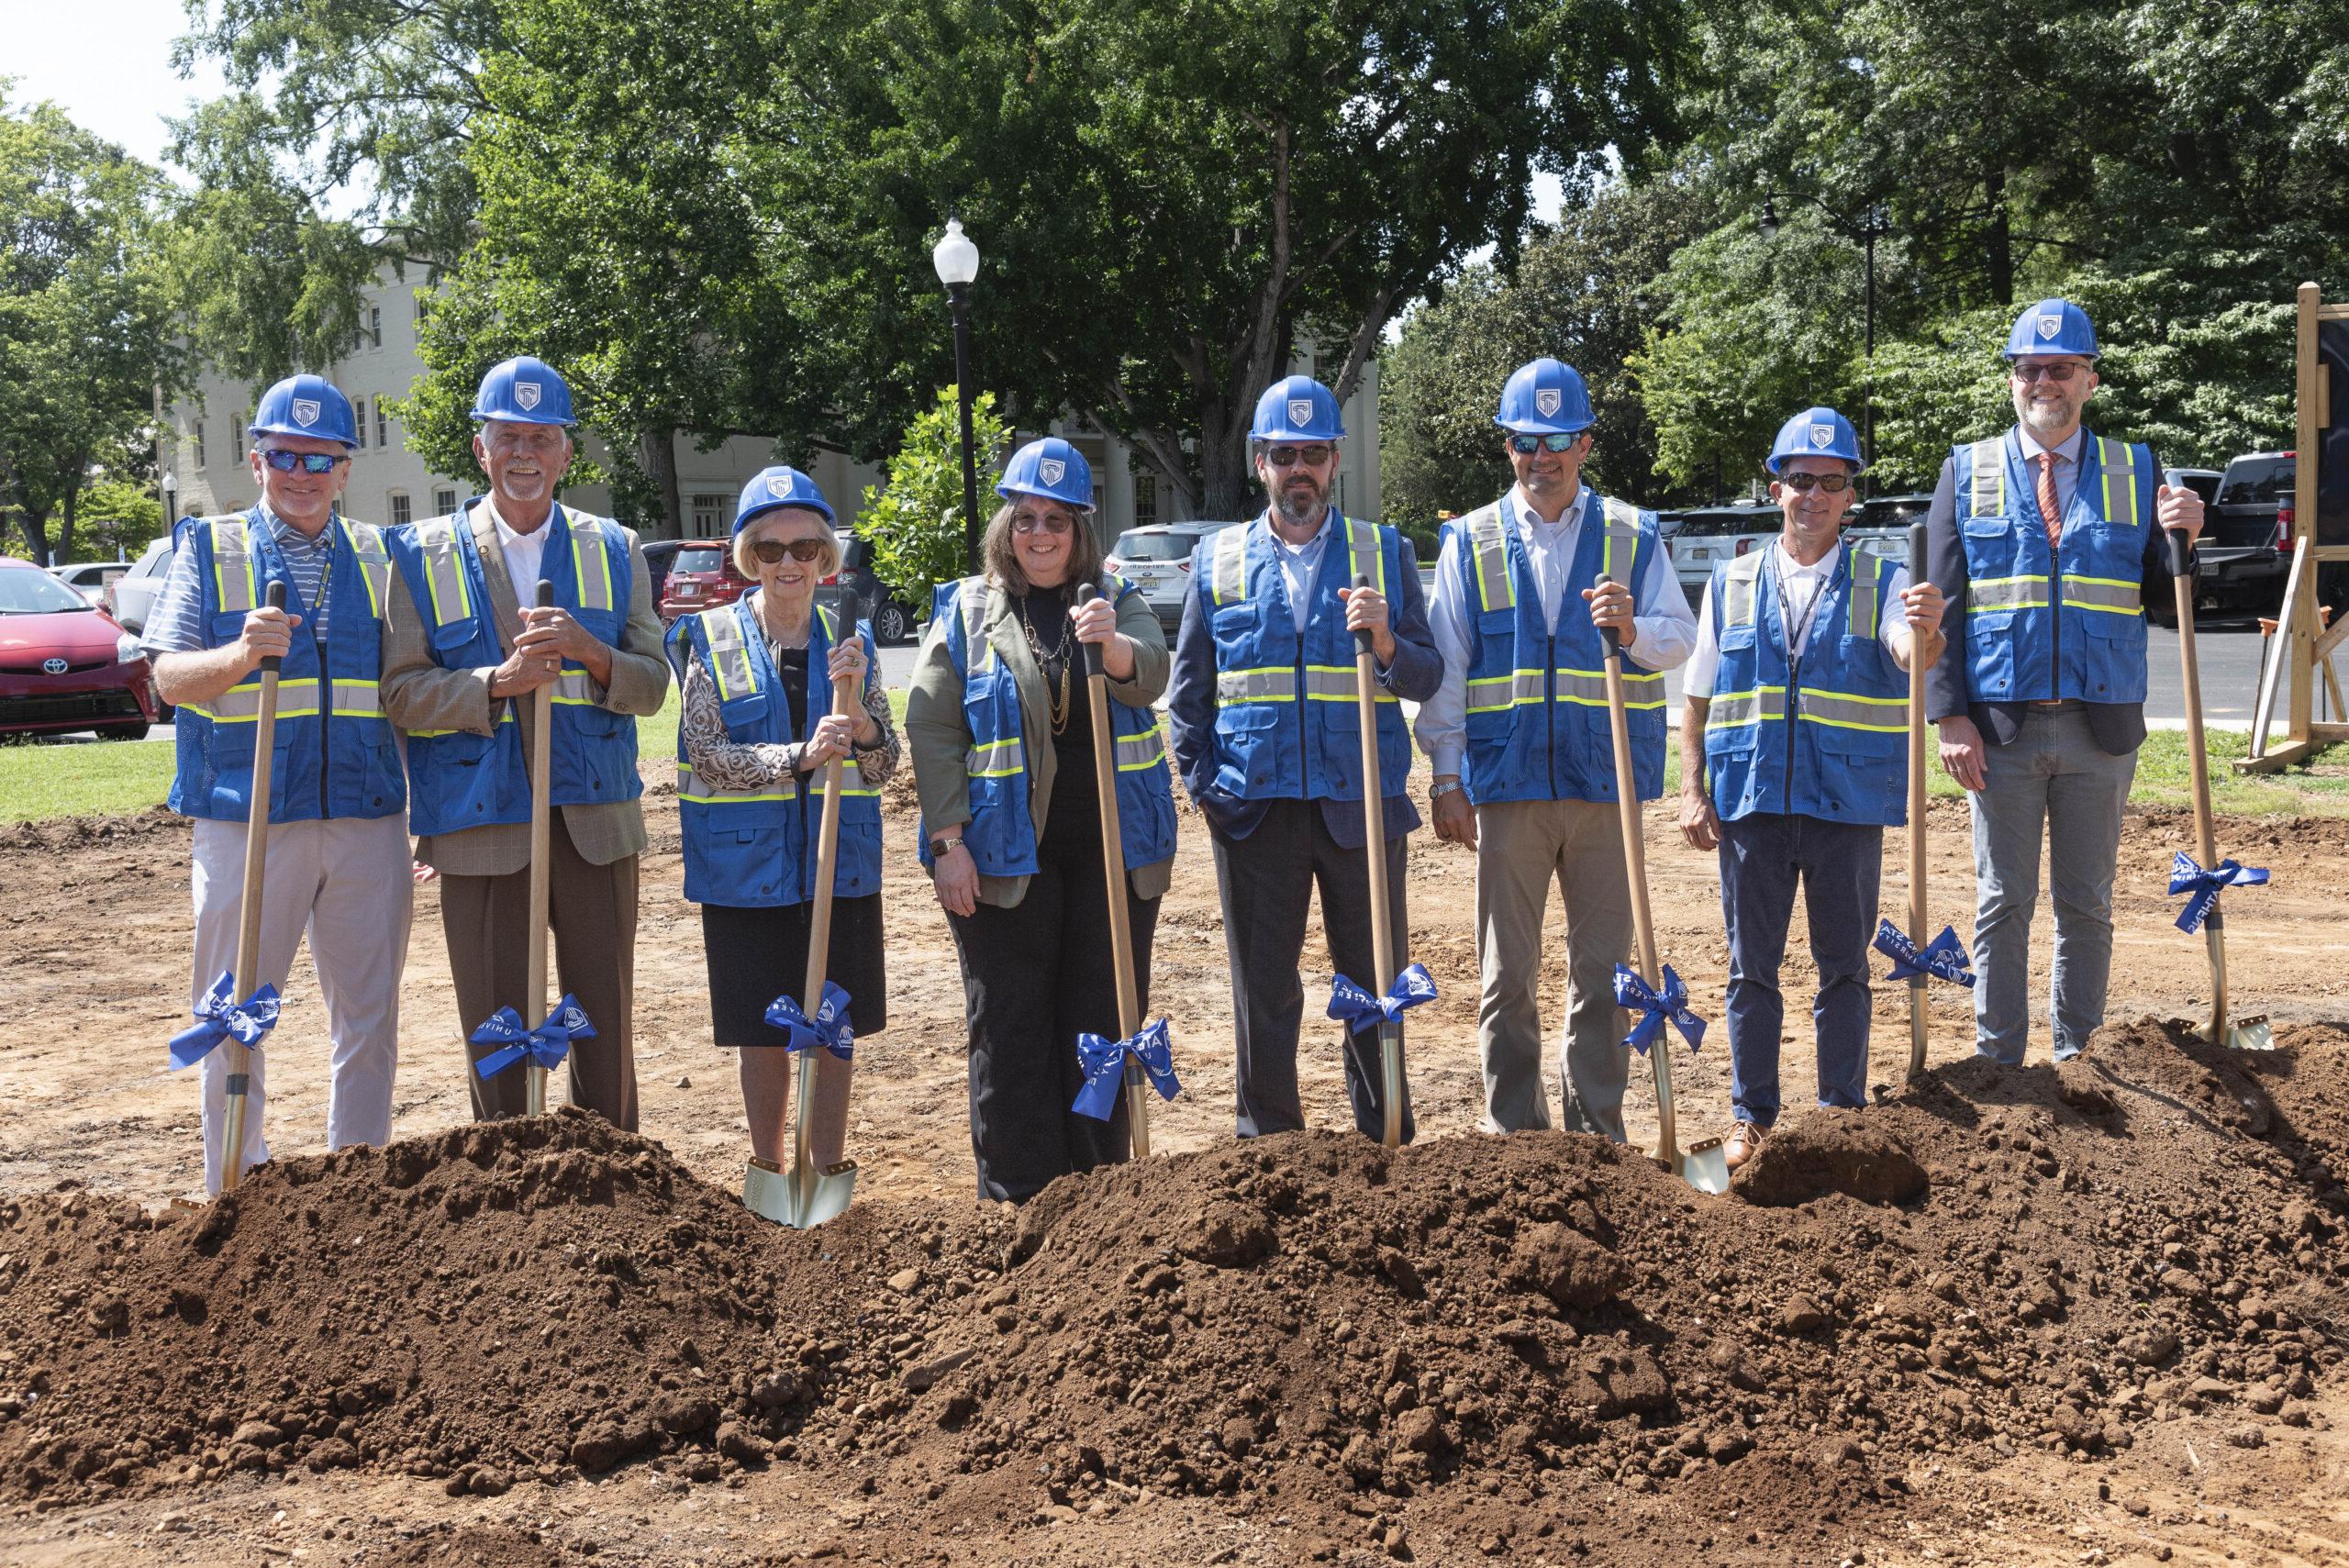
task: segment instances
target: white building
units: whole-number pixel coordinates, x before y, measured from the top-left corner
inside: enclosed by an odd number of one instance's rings
[[[361,346],[318,371],[352,399],[362,445],[355,450],[343,509],[360,520],[395,525],[444,514],[471,494],[470,483],[431,473],[409,450],[388,404],[406,396],[423,371],[415,349],[425,290],[385,271],[362,295]],[[248,427],[255,388],[207,372],[192,395],[167,412],[167,468],[177,478],[177,510],[184,516],[245,509],[258,498],[249,460]],[[1130,527],[1189,519],[1179,495],[1135,461],[1126,441],[1070,418],[1052,430],[1082,450],[1094,471],[1097,522],[1106,546]],[[735,437],[707,453],[682,433],[674,442],[685,537],[726,537],[740,486],[775,458],[770,440]],[[1373,359],[1342,411],[1348,431],[1333,498],[1341,509],[1361,517],[1379,517],[1377,362]],[[848,524],[859,508],[863,489],[885,479],[880,469],[827,450],[816,461],[811,474]],[[564,499],[582,509],[609,515],[610,496],[602,485],[566,488]],[[1318,377],[1325,367],[1308,352],[1293,368]],[[982,502],[988,502],[990,479],[981,475]]]

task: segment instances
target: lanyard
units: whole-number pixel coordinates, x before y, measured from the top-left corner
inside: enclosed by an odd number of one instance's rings
[[[1787,642],[1789,662],[1798,667],[1802,655],[1798,650],[1807,650],[1808,634],[1820,606],[1842,575],[1841,545],[1836,569],[1811,596],[1799,625],[1792,628]],[[1783,567],[1777,558],[1778,547],[1774,543],[1771,566],[1780,608],[1782,628],[1785,624],[1789,604]]]

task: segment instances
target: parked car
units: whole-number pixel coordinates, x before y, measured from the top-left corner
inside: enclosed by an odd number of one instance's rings
[[[117,620],[70,586],[28,562],[0,558],[0,736],[95,730],[102,737],[141,740],[161,716],[148,660],[137,650],[136,639]]]
[[[54,564],[48,568],[50,573],[62,582],[74,588],[94,604],[101,603],[106,587],[130,570],[131,563],[124,561]]]
[[[173,533],[167,533],[150,543],[136,562],[104,589],[99,606],[131,633],[143,633],[149,612],[168,574],[176,543]]]
[[[1882,556],[1905,568],[1909,563],[1909,528],[1924,520],[1932,497],[1927,493],[1911,493],[1871,497],[1863,502],[1855,517],[1846,524],[1843,536],[1872,554]]]
[[[2213,501],[2206,506],[2205,526],[2196,551],[2197,605],[2273,615],[2280,605],[2293,550],[2295,454],[2287,450],[2241,455],[2228,462]],[[2165,597],[2155,606],[2158,610],[2170,605]]]
[[[1112,545],[1104,564],[1140,587],[1171,639],[1180,624],[1184,594],[1191,581],[1193,550],[1201,540],[1238,523],[1226,520],[1146,525],[1127,529]]]
[[[754,584],[735,568],[729,540],[695,539],[682,541],[666,573],[664,589],[656,597],[660,617],[665,625],[683,616],[734,602]]]
[[[641,540],[641,548],[648,568],[653,602],[658,608],[665,592],[666,579],[677,556],[687,541],[674,539]]]
[[[1692,609],[1701,609],[1702,597],[1715,565],[1766,544],[1781,531],[1781,516],[1776,506],[1766,503],[1736,503],[1690,508],[1680,514],[1679,523],[1668,539],[1668,552]]]
[[[2170,468],[2164,471],[2164,482],[2174,488],[2188,488],[2193,490],[2208,507],[2217,500],[2217,494],[2223,478],[2222,471],[2188,468]]]
[[[919,615],[913,606],[880,580],[871,565],[871,546],[844,528],[837,533],[843,562],[841,571],[818,584],[818,602],[835,606],[844,584],[860,598],[863,616],[870,622],[876,645],[887,647],[913,641]]]

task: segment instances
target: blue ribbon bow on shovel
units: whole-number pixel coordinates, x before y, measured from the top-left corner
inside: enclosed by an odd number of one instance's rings
[[[2205,872],[2191,856],[2180,851],[2174,856],[2168,890],[2172,896],[2186,893],[2190,895],[2176,923],[2181,930],[2190,934],[2200,929],[2222,888],[2229,885],[2260,885],[2267,884],[2271,875],[2266,868],[2249,868],[2232,859],[2222,859],[2217,866]]]
[[[571,995],[565,994],[536,1029],[526,1029],[521,1015],[510,1006],[501,1007],[470,1037],[473,1043],[501,1046],[479,1062],[476,1071],[481,1079],[488,1079],[526,1060],[550,1072],[566,1060],[573,1040],[596,1037],[596,1030]]]
[[[1645,1054],[1660,1036],[1668,1019],[1695,1052],[1701,1041],[1707,1023],[1687,1007],[1687,987],[1669,964],[1663,967],[1664,985],[1660,995],[1635,971],[1620,963],[1614,971],[1614,994],[1618,1005],[1642,1014],[1622,1043]]]
[[[1081,1033],[1076,1040],[1080,1065],[1085,1080],[1071,1107],[1074,1112],[1104,1121],[1112,1119],[1122,1084],[1122,1065],[1128,1055],[1140,1062],[1147,1078],[1163,1098],[1172,1100],[1182,1089],[1173,1068],[1168,1021],[1163,1017],[1146,1025],[1129,1040],[1110,1041],[1094,1033]]]
[[[1357,1032],[1399,1019],[1402,1011],[1437,998],[1437,986],[1422,964],[1414,962],[1400,973],[1386,996],[1375,996],[1342,974],[1335,975],[1326,1016],[1343,1022],[1350,1031]]]
[[[765,1022],[787,1032],[786,1052],[796,1052],[820,1047],[843,1062],[852,1061],[854,1033],[849,1018],[850,996],[835,983],[825,981],[815,1018],[809,1020],[794,996],[779,996],[766,1010]]]
[[[1969,957],[1953,927],[1948,926],[1921,951],[1888,920],[1881,918],[1872,945],[1895,962],[1886,979],[1896,982],[1921,974],[1937,977],[1969,989],[1976,984]]]
[[[258,1050],[263,1038],[277,1023],[281,1003],[273,984],[264,984],[241,1002],[234,1002],[234,973],[224,970],[192,1010],[199,1023],[174,1035],[169,1042],[169,1056],[174,1070],[198,1062],[231,1036],[249,1050]]]

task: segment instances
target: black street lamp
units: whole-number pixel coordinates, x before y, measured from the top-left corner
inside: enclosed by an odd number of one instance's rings
[[[932,251],[935,272],[947,289],[952,319],[964,495],[967,571],[974,575],[982,572],[982,528],[978,510],[969,360],[969,286],[976,276],[979,261],[978,249],[964,234],[958,219],[950,217],[944,235]]]
[[[1890,232],[1889,214],[1881,203],[1865,206],[1855,222],[1845,218],[1840,211],[1817,197],[1799,193],[1789,193],[1791,199],[1808,202],[1820,210],[1839,233],[1863,245],[1865,255],[1865,349],[1862,433],[1865,462],[1872,469],[1876,456],[1873,430],[1873,368],[1876,290],[1876,239]],[[1775,193],[1766,193],[1758,226],[1765,240],[1776,240],[1781,224],[1775,206]]]

